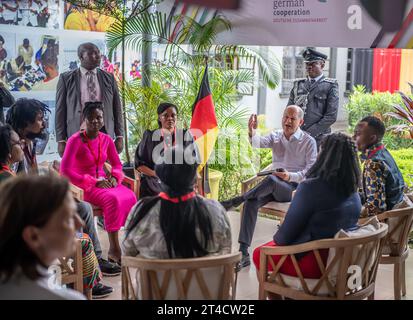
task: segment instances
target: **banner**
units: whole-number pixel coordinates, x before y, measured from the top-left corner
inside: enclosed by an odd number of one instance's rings
[[[178,1],[167,0],[158,5],[158,10],[172,16],[183,14],[192,18],[199,23],[204,23],[220,12],[231,22],[232,30],[219,33],[216,44],[280,46],[348,47],[359,47],[368,48],[372,47],[391,48],[413,48],[413,0],[408,0],[405,12],[405,17],[401,26],[396,32],[383,32],[380,24],[375,21],[358,0],[243,0],[239,10],[227,10],[219,11],[209,8],[204,8],[182,3]],[[169,19],[173,24],[175,19]]]

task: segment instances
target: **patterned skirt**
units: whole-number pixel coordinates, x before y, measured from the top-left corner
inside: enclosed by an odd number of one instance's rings
[[[91,289],[97,284],[101,281],[102,277],[97,258],[95,254],[93,245],[92,241],[88,235],[82,232],[80,239],[81,239],[82,251],[83,273],[83,285],[84,289]]]

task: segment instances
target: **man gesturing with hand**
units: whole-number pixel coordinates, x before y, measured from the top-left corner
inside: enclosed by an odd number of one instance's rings
[[[305,174],[315,162],[317,155],[317,148],[315,139],[305,132],[299,129],[303,122],[303,112],[301,108],[294,105],[290,105],[285,109],[282,120],[282,130],[272,132],[271,134],[262,137],[255,133],[258,125],[257,116],[254,114],[250,117],[248,125],[248,132],[251,145],[256,148],[271,148],[273,161],[272,166],[273,173],[269,175],[260,183],[255,187],[242,195],[222,202],[221,203],[227,210],[232,207],[236,207],[245,202],[241,223],[239,236],[240,250],[242,254],[241,267],[249,266],[250,261],[248,250],[251,243],[259,208],[270,201],[285,202],[291,201],[292,193],[300,182],[305,178]]]

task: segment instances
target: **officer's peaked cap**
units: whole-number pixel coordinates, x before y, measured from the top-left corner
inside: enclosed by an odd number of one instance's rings
[[[308,48],[304,50],[302,55],[303,55],[305,63],[306,62],[311,62],[316,61],[323,60],[323,61],[327,59],[327,55],[310,48]]]

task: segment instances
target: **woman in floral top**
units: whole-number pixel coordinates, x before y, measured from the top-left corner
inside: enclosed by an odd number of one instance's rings
[[[204,256],[210,254],[226,254],[231,252],[231,233],[229,221],[225,210],[217,201],[204,198],[196,194],[193,189],[198,164],[188,164],[187,159],[187,152],[183,164],[167,164],[163,163],[155,166],[155,170],[162,183],[162,191],[158,196],[144,198],[134,207],[126,222],[127,228],[125,238],[122,244],[123,255],[134,256],[140,255],[146,258],[160,259],[177,258],[188,258]],[[170,149],[172,153],[172,159],[176,159],[177,154],[185,152],[181,146],[176,146]],[[180,160],[184,158],[182,153]]]

